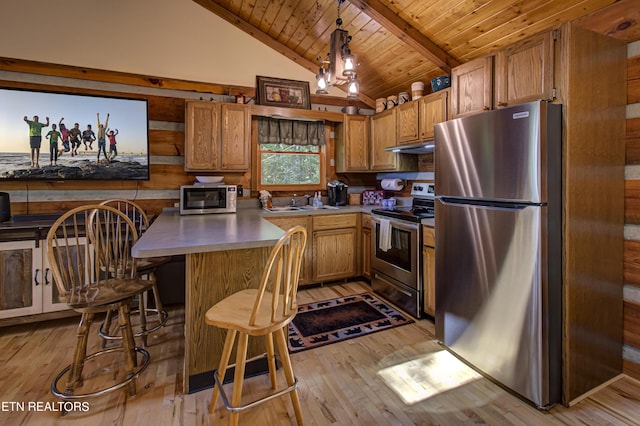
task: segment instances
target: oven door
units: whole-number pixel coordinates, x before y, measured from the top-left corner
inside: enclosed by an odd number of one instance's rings
[[[418,260],[420,256],[419,224],[390,219],[391,247],[385,251],[380,248],[380,218],[372,215],[372,222],[374,234],[374,238],[372,238],[372,269],[380,272],[389,277],[394,279],[415,290],[419,290],[419,279],[420,273]]]

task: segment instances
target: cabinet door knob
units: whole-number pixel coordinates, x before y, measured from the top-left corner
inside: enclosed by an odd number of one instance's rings
[[[482,109],[485,111],[491,110],[490,109],[490,107],[486,106],[485,105]]]
[[[39,267],[38,269],[35,270],[34,281],[36,286],[40,285],[40,283],[38,281],[38,275],[40,271]]]

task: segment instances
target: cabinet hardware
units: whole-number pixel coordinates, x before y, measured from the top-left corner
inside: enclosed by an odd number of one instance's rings
[[[36,286],[40,285],[40,283],[38,281],[38,275],[40,270],[39,268],[35,270],[34,281]]]
[[[50,268],[46,268],[44,273],[44,277],[45,285],[49,285],[50,283],[50,281],[48,279],[48,275]]]

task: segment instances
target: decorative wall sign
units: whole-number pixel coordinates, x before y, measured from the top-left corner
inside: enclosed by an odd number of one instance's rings
[[[263,105],[304,109],[311,109],[309,82],[283,79],[261,76],[257,76],[257,95],[256,104]]]

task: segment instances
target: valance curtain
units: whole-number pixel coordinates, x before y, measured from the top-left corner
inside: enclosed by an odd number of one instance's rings
[[[320,146],[325,145],[325,121],[305,121],[299,120],[277,119],[269,117],[258,117],[258,144],[265,144],[309,145]]]

